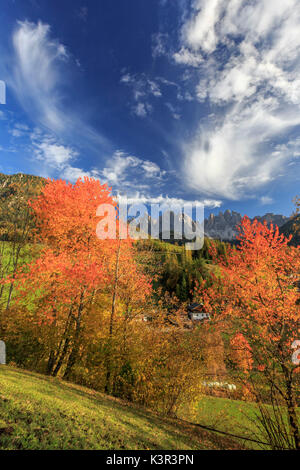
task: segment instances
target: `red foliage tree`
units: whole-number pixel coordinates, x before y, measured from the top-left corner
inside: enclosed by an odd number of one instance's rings
[[[36,219],[38,241],[44,246],[43,250],[39,258],[31,263],[28,268],[20,273],[17,278],[19,303],[29,302],[34,313],[31,320],[44,327],[43,332],[48,328],[49,354],[47,368],[48,374],[56,375],[64,364],[65,368],[64,377],[69,377],[76,362],[79,354],[81,333],[84,315],[91,306],[100,291],[112,296],[112,305],[109,337],[113,332],[115,305],[118,297],[125,289],[128,293],[130,286],[140,284],[137,294],[141,300],[144,292],[149,292],[149,283],[137,269],[133,254],[132,244],[130,240],[109,239],[102,240],[97,237],[96,230],[99,218],[96,214],[99,206],[105,204],[115,209],[112,212],[117,219],[117,206],[107,186],[92,178],[79,179],[74,185],[61,180],[55,181],[48,180],[39,197],[31,203]]]
[[[252,378],[260,372],[267,382],[270,394],[276,392],[282,402],[286,404],[291,434],[296,448],[300,449],[300,435],[296,409],[299,380],[297,373],[298,366],[293,363],[291,346],[294,340],[299,339],[300,310],[297,283],[300,278],[300,247],[292,247],[288,245],[289,239],[279,234],[278,227],[269,227],[256,221],[251,222],[246,216],[239,227],[238,246],[229,249],[225,258],[215,256],[214,261],[220,266],[220,276],[215,276],[213,286],[203,285],[198,288],[197,295],[203,298],[207,309],[220,318],[226,319],[230,322],[233,336],[233,346],[238,342],[242,348],[240,352],[240,369],[244,370],[246,366]],[[251,353],[251,364],[248,365]]]

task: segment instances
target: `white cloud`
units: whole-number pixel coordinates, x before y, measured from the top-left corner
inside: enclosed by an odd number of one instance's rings
[[[166,52],[166,45],[168,41],[168,35],[164,33],[157,33],[152,36],[152,54],[153,58],[159,57],[164,55]]]
[[[157,79],[156,80],[161,82],[163,84],[167,86],[175,87],[176,88],[180,88],[178,84],[173,81],[169,80],[164,77],[159,76],[155,78]]]
[[[24,109],[35,124],[57,135],[71,137],[83,140],[85,144],[99,151],[99,147],[106,150],[111,147],[107,139],[82,120],[81,116],[67,105],[65,99],[65,86],[71,78],[69,72],[74,59],[65,46],[52,36],[50,26],[41,22],[35,23],[19,20],[12,36],[13,54],[6,59],[8,71],[6,81],[13,90]]]
[[[185,179],[189,186],[195,190],[201,191],[211,196],[215,195],[232,199],[237,199],[244,195],[249,195],[256,189],[268,183],[274,179],[285,160],[283,154],[274,155],[274,153],[265,151],[269,139],[283,133],[292,126],[300,122],[291,114],[285,111],[275,113],[276,106],[271,99],[267,101],[263,99],[261,101],[255,102],[251,105],[245,106],[236,104],[221,120],[219,125],[214,124],[201,128],[197,137],[191,142],[184,144],[185,159],[184,164],[184,171]]]
[[[67,181],[76,182],[79,178],[90,177],[98,178],[98,172],[95,170],[89,171],[85,171],[82,169],[74,167],[70,165],[66,165],[63,170],[61,177],[67,180]]]
[[[56,169],[61,170],[77,155],[70,147],[68,147],[47,141],[43,141],[36,145],[36,149],[35,154],[37,159],[41,161],[47,165]]]
[[[197,205],[203,205],[207,208],[217,208],[221,207],[222,203],[220,200],[205,199],[197,200],[192,200],[166,196],[162,195],[154,197],[149,196],[139,192],[137,192],[128,197],[126,196],[127,203],[131,205],[134,204],[158,204],[161,206],[173,207],[175,206],[182,207],[185,205],[193,205],[194,207]],[[124,196],[119,194],[118,197],[120,201],[124,200]]]
[[[296,160],[299,159],[300,155],[300,138],[298,137],[293,139],[292,139],[283,144],[276,145],[275,149],[272,154],[276,156],[280,155],[280,156],[286,160]],[[290,164],[294,162],[290,161]]]
[[[161,182],[166,172],[160,168],[156,163],[148,160],[143,160],[120,151],[116,151],[112,157],[108,161],[105,168],[100,173],[101,177],[110,184],[114,186],[114,189],[135,191],[136,189],[147,185],[147,180],[153,184],[154,182],[157,184]]]
[[[133,100],[130,104],[131,112],[139,117],[144,118],[150,115],[155,107],[156,100],[163,97],[169,91],[165,91],[166,87],[176,88],[177,99],[180,101],[193,101],[194,99],[190,92],[182,88],[179,84],[164,77],[158,76],[154,78],[148,78],[145,73],[139,74],[131,74],[123,69],[120,81],[122,83],[131,89],[132,96]],[[178,120],[181,118],[179,111],[174,109],[176,108],[168,102],[164,103],[170,110],[174,118]],[[199,59],[194,58],[199,64]],[[179,63],[181,58],[176,61]]]
[[[79,156],[78,152],[72,148],[56,141],[53,137],[43,134],[40,130],[36,129],[31,135],[33,155],[35,159],[35,163],[40,165],[39,169],[41,174],[46,177],[59,177],[75,183],[78,178],[86,176],[91,177],[97,177],[100,175],[96,170],[86,171],[80,168],[73,166],[73,164]]]
[[[193,12],[184,23],[181,34],[181,45],[178,54],[185,50],[199,58],[198,72],[200,77],[195,90],[199,101],[208,100],[208,103],[215,106],[215,115],[204,124],[199,122],[198,133],[188,141],[183,143],[183,172],[186,184],[198,192],[226,198],[235,199],[252,194],[284,173],[289,159],[293,157],[290,146],[286,151],[275,151],[271,141],[284,139],[289,132],[300,125],[300,3],[296,0],[254,0],[247,2],[240,0],[195,0]]]
[[[125,190],[131,192],[148,187],[145,181],[158,185],[162,182],[166,172],[159,167],[156,163],[148,160],[143,160],[122,151],[116,151],[107,162],[104,170],[92,169],[87,171],[74,165],[79,155],[75,149],[57,142],[53,137],[45,135],[37,129],[31,135],[33,153],[36,163],[40,163],[40,173],[44,176],[58,176],[74,183],[78,178],[86,176],[100,179],[112,186],[114,191],[119,190]]]
[[[42,23],[35,24],[26,21],[19,22],[13,36],[13,43],[15,54],[12,86],[13,85],[15,92],[25,108],[32,107],[47,127],[56,130],[60,130],[64,125],[64,115],[60,109],[60,105],[57,93],[57,87],[60,82],[59,62],[65,61],[68,57],[65,47],[57,41],[50,38],[50,26]]]
[[[207,52],[213,52],[218,42],[218,37],[216,31],[216,27],[222,11],[222,4],[224,5],[223,0],[199,0],[196,3],[197,11],[196,15],[191,18],[185,26],[183,31],[186,41],[192,48],[196,50],[200,48]],[[226,8],[230,8],[229,4]]]
[[[149,84],[151,94],[156,97],[161,97],[162,95],[158,84],[151,80],[148,80],[148,86]]]
[[[176,63],[190,66],[194,67],[198,67],[203,61],[203,59],[201,55],[195,53],[184,47],[182,47],[179,51],[174,53],[173,55],[173,59],[174,59]]]
[[[174,119],[179,120],[180,120],[181,116],[177,110],[172,104],[173,103],[167,102],[165,104],[166,106],[170,111]]]
[[[146,160],[147,161],[142,161],[141,165],[143,169],[145,172],[145,176],[148,177],[158,177],[164,173],[156,163]]]
[[[161,97],[162,95],[159,85],[155,80],[148,78],[145,74],[135,75],[125,72],[121,77],[120,82],[131,87],[134,95],[134,99],[138,99],[142,96],[148,96]]]
[[[133,106],[132,107],[132,112],[138,116],[143,118],[144,117],[145,117],[152,112],[152,106],[148,103],[146,103],[140,102]]]
[[[125,73],[124,76],[123,74],[120,80],[121,83],[130,83],[132,80],[132,78],[130,74],[129,73]]]
[[[13,128],[9,130],[10,134],[14,137],[19,138],[17,137],[22,137],[27,134],[28,134],[29,130],[30,130],[28,126],[24,124],[20,123],[16,123]]]
[[[125,181],[126,176],[125,175],[126,171],[130,168],[135,168],[140,164],[140,160],[133,156],[129,156],[124,153],[125,152],[117,151],[115,153],[109,161],[107,166],[102,170],[102,174],[105,179],[110,184],[118,184]]]
[[[274,201],[271,197],[267,196],[262,196],[260,199],[262,205],[268,205],[273,203]]]
[[[124,84],[130,88],[133,96],[133,104],[131,104],[131,109],[133,113],[140,117],[144,118],[152,112],[153,108],[152,104],[149,101],[151,97],[158,98],[162,98],[162,93],[159,84],[155,80],[148,78],[145,74],[137,75],[133,75],[125,71],[121,77],[120,82]]]

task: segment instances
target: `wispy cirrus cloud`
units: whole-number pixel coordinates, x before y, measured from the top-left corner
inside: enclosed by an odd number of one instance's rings
[[[84,122],[78,112],[67,104],[66,95],[66,90],[68,83],[70,67],[75,66],[76,60],[64,45],[52,36],[50,25],[41,22],[35,23],[27,21],[18,21],[12,37],[12,54],[7,61],[7,83],[14,92],[23,108],[34,123],[50,132],[62,136],[69,137],[74,135],[88,146],[95,148],[111,148],[110,143],[103,135]]]
[[[181,32],[181,47],[175,55],[178,63],[196,67],[197,85],[195,89],[199,102],[214,107],[214,115],[199,122],[197,133],[182,144],[183,158],[182,170],[188,187],[205,194],[231,199],[238,199],[244,196],[251,195],[287,171],[287,162],[291,157],[285,149],[274,151],[279,140],[284,138],[300,124],[300,81],[299,77],[300,67],[300,3],[296,0],[281,1],[255,0],[248,2],[241,0],[195,0],[193,4],[193,9],[186,17]]]
[[[9,83],[13,88],[15,93],[26,110],[31,110],[30,114],[33,115],[48,128],[54,131],[60,131],[66,126],[66,122],[62,109],[62,101],[59,92],[59,88],[62,84],[62,76],[60,67],[63,62],[68,60],[68,53],[66,47],[50,37],[50,26],[40,22],[36,24],[26,21],[18,23],[12,38],[14,55],[12,73],[9,79]]]

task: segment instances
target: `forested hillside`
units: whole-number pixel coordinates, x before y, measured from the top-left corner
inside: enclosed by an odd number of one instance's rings
[[[27,202],[40,194],[41,189],[45,183],[46,179],[37,176],[21,174],[7,175],[0,173],[0,240],[13,241],[24,239],[25,240],[27,236],[32,237],[32,233],[34,226],[32,219],[32,215]]]

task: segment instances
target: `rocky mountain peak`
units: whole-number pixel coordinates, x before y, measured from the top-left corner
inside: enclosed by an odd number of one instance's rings
[[[237,234],[236,226],[240,223],[242,219],[242,215],[240,213],[233,211],[227,210],[223,213],[221,210],[218,215],[210,214],[208,218],[204,222],[205,231],[205,235],[210,238],[223,240],[226,241],[231,241],[236,238]],[[286,223],[289,218],[279,214],[268,213],[262,216],[255,216],[252,220],[256,219],[260,222],[266,221],[268,225],[272,224],[276,225],[280,227]]]

